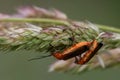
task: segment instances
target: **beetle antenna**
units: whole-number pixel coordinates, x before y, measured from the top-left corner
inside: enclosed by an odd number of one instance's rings
[[[36,60],[46,58],[52,56],[51,54],[49,55],[47,55],[39,57],[29,59],[28,61]]]

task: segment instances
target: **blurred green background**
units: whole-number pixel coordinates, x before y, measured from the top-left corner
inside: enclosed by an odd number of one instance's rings
[[[94,70],[81,74],[77,74],[59,73],[55,73],[57,72],[52,73],[48,73],[48,69],[50,64],[56,60],[53,58],[48,58],[36,61],[28,62],[27,59],[29,59],[29,58],[39,54],[40,53],[38,53],[31,51],[18,51],[16,52],[10,52],[6,54],[4,53],[6,52],[0,52],[0,80],[115,80],[113,79],[118,80],[120,79],[120,69],[115,67],[107,69],[100,69]],[[120,27],[120,22],[119,24],[120,18],[120,0],[54,0],[56,1],[52,0],[0,0],[0,12],[3,13],[14,13],[16,8],[20,6],[30,5],[34,5],[45,8],[55,8],[60,10],[66,13],[69,17],[69,18],[77,20],[88,20],[94,23],[108,25],[118,27]]]

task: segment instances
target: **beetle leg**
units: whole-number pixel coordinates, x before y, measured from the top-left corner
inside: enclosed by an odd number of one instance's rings
[[[73,63],[78,63],[79,60],[78,59],[76,55],[75,58],[75,62]]]

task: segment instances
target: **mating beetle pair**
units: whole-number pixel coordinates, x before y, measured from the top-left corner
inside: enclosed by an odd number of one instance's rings
[[[53,56],[58,59],[61,60],[67,60],[73,58],[75,58],[75,63],[77,64],[81,64],[82,65],[88,62],[97,52],[103,45],[103,43],[99,42],[95,39],[94,40],[90,42],[86,41],[77,43],[61,52],[56,52],[49,55],[40,57],[41,58],[34,58],[29,60],[34,60],[43,58],[51,56]]]
[[[57,52],[52,54],[53,56],[60,60],[67,60],[71,58],[75,57],[75,63],[83,65],[84,64],[88,62],[97,52],[103,45],[101,42],[97,42],[96,38],[95,40],[94,40],[91,42],[80,42],[74,45],[69,48],[66,49],[62,52]],[[79,56],[79,60],[78,58]]]

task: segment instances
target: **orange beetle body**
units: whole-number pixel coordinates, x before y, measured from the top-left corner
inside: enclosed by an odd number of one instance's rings
[[[86,51],[89,50],[89,45],[90,47],[91,42],[81,42],[77,44],[76,44],[69,48],[64,50],[63,52],[57,52],[52,54],[53,56],[60,60],[66,60],[76,56],[80,55]]]
[[[80,64],[82,64],[80,65],[87,63],[97,52],[103,45],[102,43],[98,43],[95,41],[93,41],[93,44],[90,48],[83,56],[83,58],[82,56],[78,62],[75,63]]]

